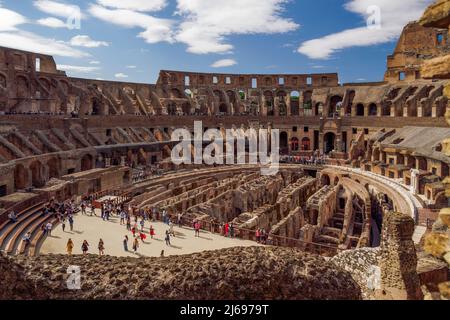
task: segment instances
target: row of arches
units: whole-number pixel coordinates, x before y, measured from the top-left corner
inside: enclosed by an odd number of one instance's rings
[[[280,134],[280,151],[285,154],[289,152],[289,149],[291,152],[304,151],[312,151],[312,140],[308,137],[303,137],[301,140],[296,137],[292,137],[289,141],[288,133],[283,130]],[[328,154],[336,149],[336,134],[332,132],[327,132],[323,138],[323,147],[324,145],[323,152],[326,154]]]
[[[39,188],[44,187],[48,180],[55,178],[60,178],[62,173],[62,161],[58,158],[51,158],[46,161],[36,160],[30,162],[28,166],[20,163],[15,166],[14,173],[15,190],[22,190],[32,186],[32,187]],[[94,168],[94,157],[90,154],[85,154],[80,161],[80,171],[86,171]]]

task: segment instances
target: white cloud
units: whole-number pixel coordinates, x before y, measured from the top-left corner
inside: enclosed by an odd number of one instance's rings
[[[111,0],[97,0],[97,4],[90,4],[88,10],[92,16],[109,23],[128,28],[140,28],[144,30],[137,35],[149,43],[155,43],[165,41],[171,43],[180,42],[188,45],[187,51],[195,54],[218,53],[230,53],[233,49],[233,45],[228,41],[227,36],[249,34],[268,34],[283,33],[295,30],[300,26],[291,19],[282,17],[284,10],[284,5],[292,0],[216,0],[212,1],[198,0],[177,0],[177,10],[173,19],[158,18],[143,12],[162,10],[167,4],[168,0],[131,0],[127,1]]]
[[[137,35],[149,43],[155,43],[163,41],[173,42],[172,33],[172,27],[173,21],[165,19],[156,18],[146,14],[130,10],[120,9],[110,9],[97,5],[90,5],[89,10],[90,14],[95,17],[106,22],[128,28],[135,28],[137,27],[145,30]]]
[[[60,70],[78,73],[91,73],[100,70],[100,68],[98,67],[90,67],[82,66],[64,65],[57,65],[58,70]]]
[[[79,7],[75,5],[70,4],[63,2],[48,0],[35,0],[33,3],[35,7],[41,11],[46,13],[52,15],[63,18],[68,18],[76,16],[83,17]]]
[[[128,75],[127,75],[123,73],[117,73],[116,75],[115,73],[115,78],[121,79],[128,78]]]
[[[52,28],[66,28],[68,27],[66,23],[63,21],[57,18],[51,17],[47,17],[49,18],[44,18],[37,20],[37,23],[40,25]]]
[[[54,39],[46,38],[40,36],[29,32],[18,31],[16,32],[0,32],[0,46],[14,48],[20,50],[29,51],[44,54],[56,56],[71,57],[75,58],[88,57],[89,54],[73,48],[65,43]]]
[[[131,69],[135,69],[138,67],[134,65],[129,65],[127,66],[126,67],[126,68]]]
[[[0,31],[12,31],[17,30],[16,26],[23,24],[27,22],[27,19],[23,16],[11,10],[6,9],[4,8],[0,8]]]
[[[100,63],[100,61],[90,61],[89,64],[94,65],[99,65]]]
[[[360,15],[364,20],[364,26],[346,30],[320,38],[311,40],[305,42],[298,48],[298,52],[314,59],[328,59],[336,52],[346,48],[376,45],[393,41],[397,39],[406,24],[419,18],[427,6],[433,2],[432,0],[351,0],[343,6],[349,11]],[[366,21],[372,16],[374,12],[368,9],[376,5],[381,11],[381,28],[368,28]]]
[[[211,67],[216,68],[228,67],[236,65],[238,63],[233,59],[224,59],[214,62],[211,66]]]
[[[268,34],[283,33],[295,30],[300,26],[290,19],[282,17],[284,6],[289,0],[216,0],[212,1],[194,0],[177,0],[177,14],[181,16],[184,20],[181,24],[176,36],[176,40],[188,44],[188,52],[199,54],[216,53],[227,53],[232,51],[233,47],[225,37],[236,34]]]
[[[167,0],[126,0],[128,1],[120,0],[97,0],[98,3],[104,6],[119,9],[124,9],[136,11],[158,11],[163,9],[167,4]]]
[[[95,48],[103,46],[109,46],[109,43],[104,41],[98,41],[92,40],[89,36],[85,35],[76,35],[78,36],[74,36],[70,41],[71,46],[77,46],[91,48]]]

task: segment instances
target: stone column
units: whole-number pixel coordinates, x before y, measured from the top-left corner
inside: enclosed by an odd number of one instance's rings
[[[287,94],[285,103],[286,105],[286,114],[287,116],[291,116],[292,112],[291,111],[291,99],[290,94]]]
[[[274,103],[273,108],[274,112],[274,116],[278,116],[280,115],[279,104],[280,102],[279,97],[274,97]]]
[[[325,133],[321,132],[319,134],[319,149],[320,153],[323,153],[324,151],[324,134]]]
[[[336,150],[338,152],[342,152],[342,134],[337,134],[336,136],[334,150]]]

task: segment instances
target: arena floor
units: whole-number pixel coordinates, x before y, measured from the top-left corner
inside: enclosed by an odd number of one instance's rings
[[[132,233],[126,230],[126,226],[119,224],[119,218],[116,217],[110,218],[110,221],[103,221],[99,216],[101,212],[96,212],[97,216],[86,216],[79,214],[75,216],[74,226],[74,230],[70,231],[68,223],[66,223],[66,229],[64,233],[60,224],[52,231],[52,235],[45,240],[40,249],[40,254],[66,254],[66,244],[70,237],[74,243],[73,254],[81,254],[81,244],[86,239],[90,245],[88,253],[98,254],[99,238],[103,239],[105,246],[105,254],[108,255],[122,257],[136,257],[140,256],[153,257],[159,257],[164,249],[165,256],[189,254],[199,252],[240,246],[245,247],[258,245],[255,242],[226,238],[219,235],[209,233],[202,231],[199,239],[195,237],[194,230],[186,227],[180,228],[174,227],[176,237],[171,237],[171,247],[166,246],[164,238],[168,226],[160,222],[151,223],[155,230],[156,236],[150,240],[149,231],[150,224],[147,220],[144,230],[147,238],[143,244],[139,239],[140,246],[136,254],[132,251],[132,244],[133,238]],[[129,238],[129,252],[125,252],[122,242],[126,234]]]

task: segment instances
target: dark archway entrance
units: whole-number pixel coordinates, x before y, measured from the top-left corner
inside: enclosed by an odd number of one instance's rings
[[[92,101],[92,115],[101,115],[101,106],[99,100],[97,98],[93,98]]]
[[[93,169],[93,157],[90,155],[88,154],[84,156],[83,157],[81,160],[81,171],[85,171]]]
[[[334,150],[335,148],[335,144],[336,136],[334,133],[330,132],[324,135],[324,153],[327,154]]]
[[[20,164],[16,166],[14,172],[14,178],[15,186],[16,190],[21,189],[25,189],[28,185],[28,173],[23,165]]]
[[[43,176],[43,167],[41,163],[37,161],[31,163],[30,168],[32,175],[32,183],[34,187],[39,188],[43,187],[45,184],[45,182]]]
[[[288,153],[288,134],[285,132],[281,132],[280,135],[280,151],[283,155],[284,154]]]

